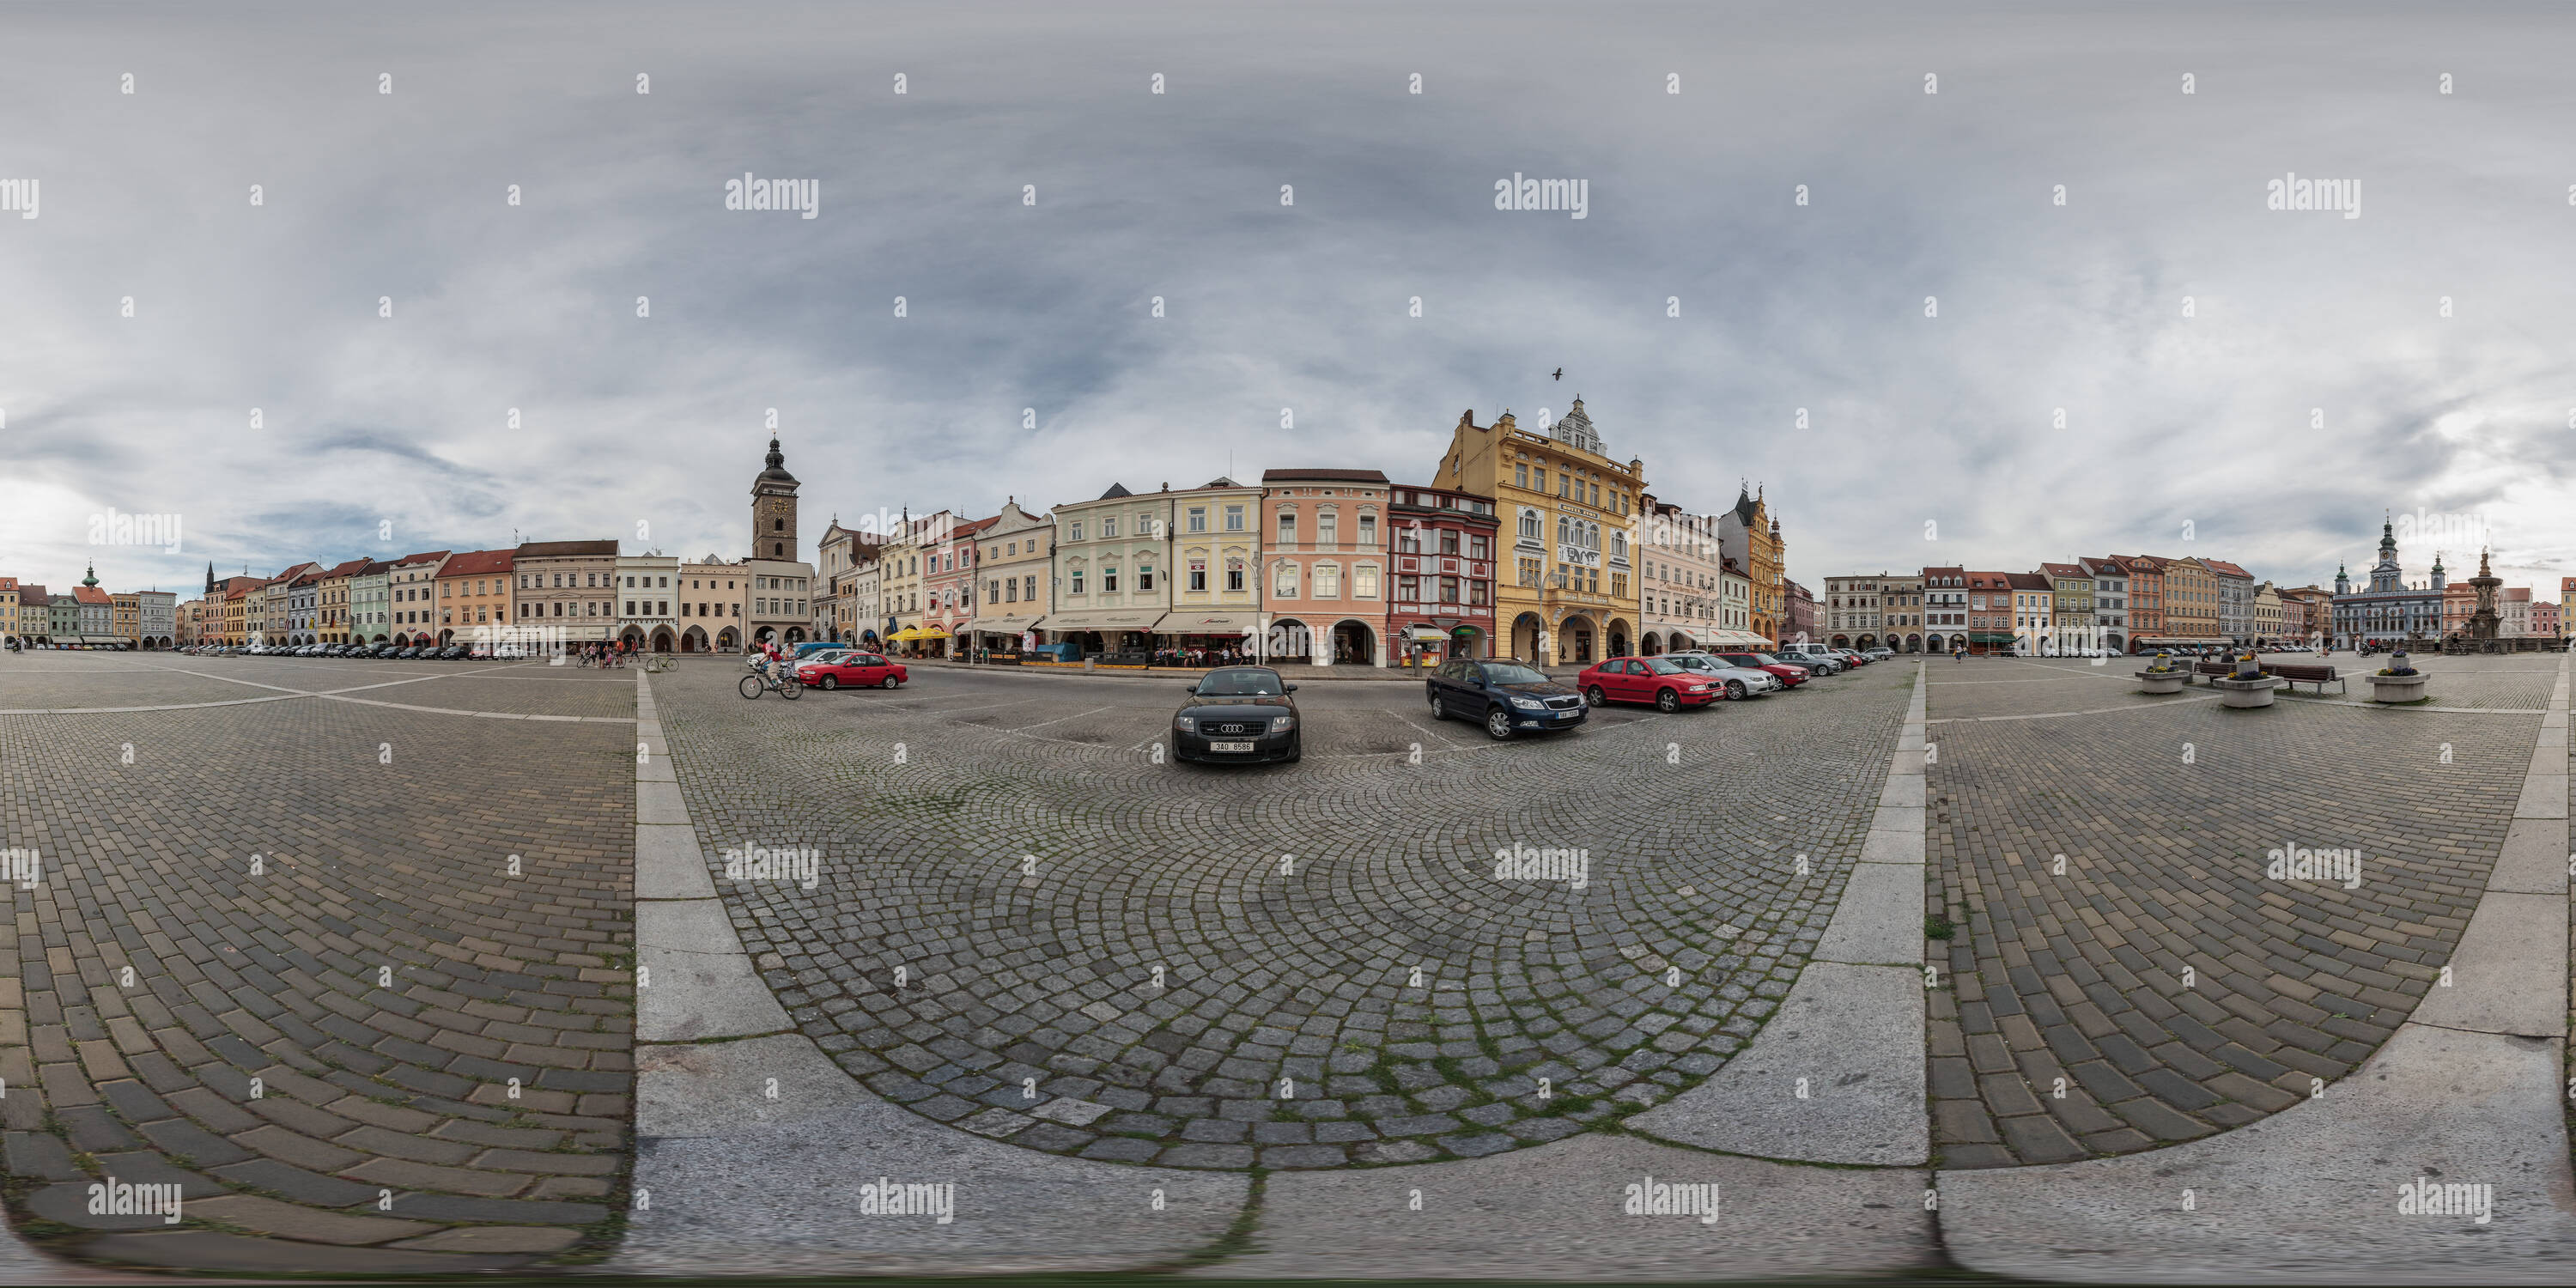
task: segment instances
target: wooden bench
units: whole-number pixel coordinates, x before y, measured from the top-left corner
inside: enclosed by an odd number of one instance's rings
[[[2294,686],[2300,683],[2310,683],[2317,686],[2316,691],[2321,697],[2323,682],[2337,683],[2339,692],[2348,693],[2348,683],[2333,666],[2321,664],[2265,663],[2260,666],[2263,673],[2281,678]]]

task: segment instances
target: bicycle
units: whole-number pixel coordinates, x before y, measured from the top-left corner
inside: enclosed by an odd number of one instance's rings
[[[742,677],[738,684],[738,690],[743,698],[756,700],[764,690],[776,690],[784,700],[794,701],[802,697],[802,682],[791,680],[782,680],[763,673],[755,672]]]

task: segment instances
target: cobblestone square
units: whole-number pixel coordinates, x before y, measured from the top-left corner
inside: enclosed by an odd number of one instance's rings
[[[0,787],[7,848],[36,851],[41,875],[9,887],[15,913],[0,962],[0,1113],[16,1230],[80,1257],[224,1269],[430,1273],[502,1268],[604,1239],[624,1181],[631,1081],[632,679],[556,668],[49,653],[0,659]],[[183,1221],[89,1214],[87,1186],[105,1179],[183,1184]]]

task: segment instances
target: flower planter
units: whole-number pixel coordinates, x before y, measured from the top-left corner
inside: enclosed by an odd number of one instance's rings
[[[2274,692],[2280,683],[2276,677],[2267,676],[2249,680],[2239,680],[2223,677],[2212,678],[2212,686],[2220,690],[2223,705],[2232,708],[2246,708],[2267,707],[2274,704]]]
[[[2372,675],[2368,677],[2373,683],[2373,700],[2384,703],[2404,703],[2418,701],[2425,697],[2425,690],[2429,675],[2420,672],[2412,675]]]
[[[2141,682],[2146,693],[2153,695],[2175,694],[2180,692],[2189,678],[2189,673],[2180,669],[2162,672],[2144,671],[2133,673]]]

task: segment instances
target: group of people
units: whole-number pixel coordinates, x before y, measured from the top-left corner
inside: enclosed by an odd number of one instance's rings
[[[596,642],[583,645],[577,652],[578,664],[585,667],[597,666],[601,668],[624,667],[628,656],[635,652],[631,641],[622,640],[614,643]]]

